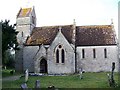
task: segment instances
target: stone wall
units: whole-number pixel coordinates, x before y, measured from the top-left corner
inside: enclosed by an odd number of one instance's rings
[[[116,45],[112,46],[91,46],[77,47],[77,70],[79,70],[79,68],[83,68],[83,70],[85,70],[87,72],[94,72],[107,71],[111,71],[112,63],[113,62],[115,62],[116,66],[115,72],[116,71],[118,71],[118,55],[117,57],[118,53],[118,49]],[[107,51],[107,57],[106,59],[104,55],[104,51],[105,47]],[[82,49],[84,49],[85,53],[85,58],[82,58]],[[93,49],[95,49],[96,53],[96,58],[93,58]]]
[[[25,42],[28,36],[30,36],[30,25],[17,25],[16,29],[17,27],[17,31],[19,31],[18,36],[17,34],[17,39],[20,44],[20,41]],[[23,31],[23,35],[22,37],[22,33]]]
[[[24,61],[23,66],[23,70],[24,70],[28,69],[30,73],[31,72],[34,72],[34,59],[38,50],[39,50],[39,46],[25,46],[23,52],[23,63]]]
[[[20,48],[20,50],[16,50],[15,53],[15,70],[19,72],[22,72],[23,70],[23,48]]]
[[[30,17],[19,17],[21,18],[17,18],[16,23],[19,25],[24,25],[29,24],[30,25],[31,24],[30,19]]]

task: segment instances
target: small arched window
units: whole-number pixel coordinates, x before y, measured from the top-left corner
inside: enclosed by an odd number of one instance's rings
[[[82,49],[82,57],[84,60],[85,56],[85,51],[86,50]]]
[[[62,58],[60,59],[62,59],[62,63],[66,62],[65,61],[65,53],[63,49],[62,48],[61,54]]]
[[[107,49],[105,47],[104,52],[104,58],[107,58]]]
[[[35,18],[36,17],[32,16],[32,23],[35,24]]]
[[[96,51],[97,50],[93,49],[93,58],[96,58]]]
[[[57,48],[56,53],[56,63],[59,63],[59,50]]]

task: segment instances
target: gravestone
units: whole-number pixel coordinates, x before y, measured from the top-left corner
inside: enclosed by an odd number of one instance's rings
[[[26,83],[22,84],[21,83],[21,88],[24,90],[26,90],[28,88]]]
[[[82,76],[83,72],[82,68],[80,68],[79,71],[80,79],[83,79],[83,74]]]
[[[4,66],[5,71],[6,70],[6,66]]]
[[[25,74],[25,82],[29,81],[28,80],[29,74],[28,69],[26,69]]]
[[[111,88],[112,84],[111,78],[110,74],[107,74],[108,78],[109,85]]]
[[[35,88],[40,88],[40,81],[38,80],[36,80],[35,84]]]

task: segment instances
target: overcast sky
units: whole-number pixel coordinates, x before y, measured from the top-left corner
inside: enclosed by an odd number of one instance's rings
[[[108,25],[111,23],[111,19],[113,19],[114,24],[116,31],[118,28],[118,1],[120,1],[120,0],[0,0],[0,12],[1,10],[0,16],[0,20],[2,20],[9,19],[11,24],[17,23],[16,22],[16,16],[20,8],[30,7],[35,6],[35,10],[37,18],[37,26],[43,26],[60,25],[68,25],[73,23],[73,19],[77,20],[76,21],[76,25],[80,26],[85,25]]]

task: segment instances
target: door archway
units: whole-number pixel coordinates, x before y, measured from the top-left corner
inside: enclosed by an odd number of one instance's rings
[[[45,58],[42,58],[40,62],[40,73],[47,73],[47,62]]]

